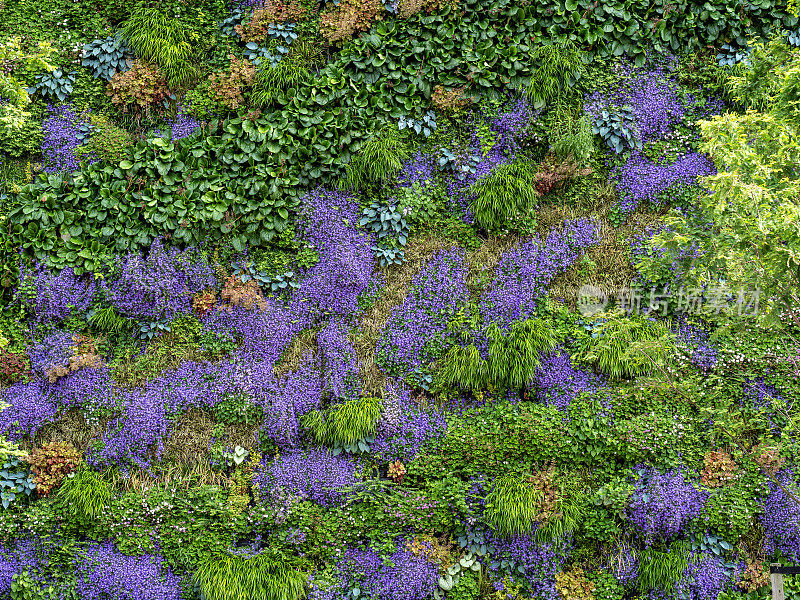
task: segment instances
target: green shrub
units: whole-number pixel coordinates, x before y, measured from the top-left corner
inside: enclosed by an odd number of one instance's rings
[[[556,346],[552,330],[541,319],[530,319],[514,323],[507,332],[496,324],[490,324],[482,334],[490,341],[486,359],[482,358],[476,346],[471,344],[465,346],[455,345],[450,348],[442,361],[440,380],[451,386],[458,386],[476,391],[490,387],[519,389],[532,380],[536,369],[540,363],[540,355]]]
[[[474,196],[472,206],[477,224],[488,230],[515,229],[515,221],[526,216],[536,203],[537,197],[535,185],[535,170],[530,163],[521,158],[509,163],[501,165],[472,185],[469,190]]]
[[[105,507],[111,496],[111,485],[96,472],[84,464],[75,471],[65,478],[55,495],[65,509],[82,525],[87,525],[93,522]]]
[[[389,127],[374,134],[364,145],[359,153],[353,157],[347,167],[347,172],[343,184],[356,190],[361,190],[371,185],[377,185],[386,182],[400,171],[403,163],[410,155],[410,149],[400,135],[399,131]]]

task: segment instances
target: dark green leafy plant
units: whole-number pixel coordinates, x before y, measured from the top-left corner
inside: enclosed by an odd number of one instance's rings
[[[13,503],[23,494],[28,497],[31,495],[32,491],[36,489],[36,482],[26,464],[17,458],[12,457],[4,460],[0,474],[0,501],[2,501],[3,508],[6,509]]]
[[[512,162],[501,165],[472,185],[469,190],[474,196],[472,203],[476,221],[482,227],[489,230],[512,229],[514,220],[525,214],[535,205],[537,197],[535,189],[535,171],[530,163],[520,158]]]

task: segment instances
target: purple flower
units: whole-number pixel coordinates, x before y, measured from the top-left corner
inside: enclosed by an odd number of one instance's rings
[[[758,517],[764,530],[764,549],[768,556],[779,552],[794,562],[800,562],[800,505],[781,488],[793,489],[794,496],[798,496],[798,484],[787,471],[776,476],[781,485],[771,481],[768,484],[769,492],[763,501],[763,513]]]
[[[262,500],[272,502],[281,501],[288,495],[301,499],[306,499],[329,507],[340,502],[345,498],[344,489],[355,484],[358,480],[355,474],[355,465],[347,458],[341,455],[334,457],[325,450],[311,449],[306,451],[298,451],[280,455],[271,462],[264,460],[253,480],[260,490]]]
[[[76,591],[83,600],[104,600],[112,598],[120,600],[181,600],[182,596],[179,577],[163,566],[163,559],[156,555],[130,556],[118,553],[111,542],[106,542],[89,547],[76,558],[75,574],[76,578]]]
[[[193,295],[217,285],[214,269],[197,249],[189,248],[182,250],[167,247],[159,240],[155,240],[146,257],[138,253],[116,258],[113,274],[102,282],[101,286],[108,300],[120,314],[132,318],[154,321],[171,318],[176,314],[191,312]]]
[[[56,107],[48,105],[48,117],[44,119],[42,126],[43,130],[42,153],[45,164],[44,171],[48,173],[64,172],[69,173],[79,170],[80,162],[74,151],[87,141],[89,121],[87,115],[77,113],[69,103]],[[93,152],[88,159],[90,164],[99,160]]]
[[[650,546],[658,539],[668,540],[679,535],[690,521],[700,516],[707,499],[707,494],[698,490],[686,479],[680,470],[673,470],[663,474],[650,467],[638,468],[639,477],[631,497],[628,509],[628,519],[642,534],[645,545]]]
[[[15,299],[28,309],[38,323],[56,323],[64,320],[74,312],[83,312],[89,308],[96,296],[97,286],[91,275],[76,276],[70,267],[55,273],[43,265],[31,267],[21,263],[19,279],[20,282],[15,294]]]

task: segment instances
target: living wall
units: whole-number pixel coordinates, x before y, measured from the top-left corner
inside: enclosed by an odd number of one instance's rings
[[[797,404],[800,400],[800,233],[798,137],[800,34],[796,6],[770,2],[512,2],[504,0],[268,0],[230,4],[222,0],[127,1],[0,0],[0,285],[0,599],[484,600],[769,599],[768,563],[800,564],[800,487]],[[800,583],[787,577],[786,597],[800,599]]]

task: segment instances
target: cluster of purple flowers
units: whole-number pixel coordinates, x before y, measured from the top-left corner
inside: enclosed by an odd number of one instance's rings
[[[639,152],[634,152],[625,163],[612,171],[611,180],[615,182],[620,195],[619,210],[624,214],[633,213],[641,203],[648,202],[656,206],[660,205],[665,191],[675,192],[685,187],[697,185],[698,178],[712,175],[716,172],[713,163],[706,156],[693,152],[686,153],[670,164],[660,164],[648,158]]]
[[[393,308],[383,334],[378,343],[376,351],[379,365],[390,374],[403,377],[413,372],[415,368],[425,367],[444,349],[448,335],[447,323],[458,310],[466,304],[469,294],[466,283],[467,269],[463,253],[455,248],[440,252],[428,261],[412,280],[407,297],[402,304]]]
[[[20,266],[19,284],[15,297],[32,315],[38,323],[54,323],[62,321],[71,315],[73,311],[82,312],[87,310],[94,300],[97,292],[97,285],[90,275],[76,276],[70,267],[55,273],[43,265],[29,266],[22,262]]]
[[[254,483],[258,485],[263,501],[271,502],[280,501],[287,495],[309,500],[325,506],[331,506],[340,502],[346,497],[346,489],[358,482],[355,466],[348,458],[341,455],[335,457],[325,450],[313,448],[305,451],[295,451],[280,455],[272,461],[264,460],[254,478]]]
[[[70,173],[80,169],[80,161],[75,152],[77,148],[86,142],[89,132],[89,121],[87,115],[79,113],[69,104],[58,106],[48,105],[48,115],[42,123],[43,130],[42,153],[45,164],[44,171],[50,173],[64,172]],[[89,157],[89,163],[95,162],[99,159],[93,153]]]
[[[181,579],[162,565],[163,559],[156,555],[129,556],[119,553],[110,541],[89,547],[76,561],[76,591],[83,600],[181,600]]]
[[[303,197],[300,218],[300,231],[307,242],[315,247],[319,255],[319,261],[304,274],[300,287],[295,290],[290,302],[296,315],[305,312],[317,319],[326,315],[346,316],[355,312],[358,307],[358,298],[369,286],[375,261],[372,250],[373,238],[357,229],[361,209],[356,200],[344,194],[319,189]]]
[[[256,401],[264,407],[266,416],[262,429],[263,433],[281,447],[293,448],[299,446],[301,435],[300,418],[305,414],[321,407],[322,397],[322,382],[324,377],[319,360],[307,355],[298,369],[277,380],[269,378],[269,372],[259,379],[267,385],[259,386],[259,391],[255,394]]]
[[[689,559],[688,565],[675,587],[675,596],[687,600],[704,600],[717,598],[721,592],[732,588],[734,577],[728,572],[723,558],[710,553],[699,553],[693,552]]]
[[[447,422],[444,414],[434,409],[424,410],[413,402],[408,389],[388,384],[382,414],[377,426],[377,436],[371,448],[373,456],[382,463],[399,459],[410,461],[418,454],[426,442],[439,439],[445,435],[447,428]]]
[[[136,319],[158,320],[171,318],[176,314],[187,313],[192,309],[192,296],[217,284],[214,270],[206,258],[195,247],[182,250],[165,246],[161,240],[154,240],[146,257],[138,253],[116,258],[113,276],[102,281],[101,286],[108,300],[122,315]]]
[[[35,580],[39,580],[41,572],[46,565],[46,556],[35,542],[29,540],[18,539],[8,545],[0,547],[0,597],[10,597],[11,587],[15,577],[26,571]]]
[[[332,393],[336,398],[349,399],[356,397],[360,394],[359,375],[359,367],[355,351],[347,336],[349,330],[342,322],[332,321],[317,334],[317,343],[320,350],[322,364],[324,372],[326,391]]]
[[[566,412],[571,402],[585,393],[592,394],[602,385],[602,379],[590,371],[583,370],[575,366],[566,352],[558,351],[543,358],[537,372],[533,383],[536,389],[538,399],[548,405],[556,407],[559,411]]]
[[[495,577],[494,587],[498,592],[503,590],[503,560],[513,564],[517,567],[523,567],[524,575],[518,571],[509,575],[511,582],[520,585],[529,592],[525,594],[543,600],[556,600],[561,597],[556,588],[556,575],[562,571],[569,557],[571,546],[571,540],[566,538],[558,542],[541,542],[536,539],[535,533],[513,535],[508,537],[493,539],[493,545],[495,550],[489,570]]]
[[[203,127],[203,124],[191,116],[182,112],[178,112],[174,118],[168,120],[167,124],[171,133],[169,138],[174,142],[192,135]],[[165,131],[162,135],[161,130],[157,129],[153,132],[155,136],[167,135]]]
[[[705,372],[713,369],[717,362],[718,356],[718,351],[714,343],[710,340],[709,333],[707,328],[699,325],[690,323],[685,318],[679,320],[675,328],[675,332],[680,341],[686,346],[690,353],[690,362],[700,369]]]
[[[599,243],[599,230],[597,222],[587,219],[577,219],[565,223],[563,228],[550,232],[543,242],[536,236],[519,247],[502,254],[496,267],[494,280],[490,288],[478,302],[483,321],[507,326],[516,321],[533,317],[539,299],[544,296],[553,278],[573,263],[586,248]]]
[[[34,373],[42,377],[47,377],[46,372],[54,367],[64,367],[68,366],[70,358],[73,354],[72,350],[75,345],[74,336],[71,332],[58,329],[55,329],[40,340],[32,342],[28,350],[31,361],[31,367]]]
[[[668,540],[678,535],[691,520],[700,516],[707,499],[707,494],[698,490],[688,481],[680,470],[672,470],[663,474],[650,467],[639,467],[639,478],[630,499],[627,515],[629,520],[641,533],[645,544],[649,546],[657,539]]]
[[[431,596],[438,585],[439,573],[438,567],[423,557],[419,557],[404,549],[397,550],[385,559],[373,549],[348,548],[337,565],[339,578],[345,586],[345,593],[354,588],[361,590],[361,596],[386,600],[423,600]]]
[[[800,562],[800,506],[797,501],[786,493],[786,488],[796,497],[800,496],[798,492],[800,488],[789,472],[785,472],[777,476],[780,486],[775,482],[768,482],[769,492],[763,502],[764,513],[759,517],[764,531],[764,549],[768,555],[779,551],[786,557],[795,562]]]

